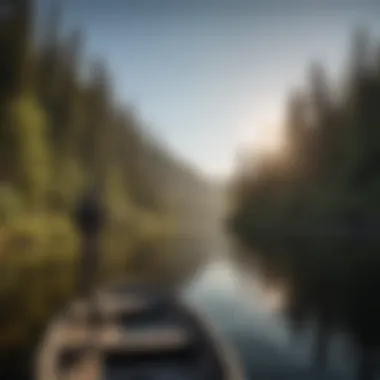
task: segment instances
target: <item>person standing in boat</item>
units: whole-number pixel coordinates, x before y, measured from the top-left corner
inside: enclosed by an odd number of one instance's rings
[[[94,189],[90,189],[83,194],[76,206],[75,213],[75,220],[81,234],[82,240],[82,244],[80,262],[78,284],[80,297],[86,298],[90,296],[92,288],[95,286],[99,270],[100,252],[99,246],[100,242],[101,229],[103,228],[105,220],[104,208],[101,202],[98,192]]]

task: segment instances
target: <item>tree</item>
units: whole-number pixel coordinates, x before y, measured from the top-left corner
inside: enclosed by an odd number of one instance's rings
[[[230,218],[232,231],[247,245],[260,269],[272,283],[278,283],[285,287],[289,298],[285,311],[296,326],[312,319],[316,322],[315,362],[319,368],[325,366],[329,338],[337,329],[347,331],[361,354],[358,379],[373,379],[376,373],[375,352],[380,347],[379,312],[375,298],[380,288],[379,277],[378,241],[374,238],[380,219],[379,196],[379,135],[380,115],[379,111],[380,93],[379,59],[375,60],[375,51],[371,49],[369,37],[365,31],[358,31],[354,40],[348,80],[341,85],[341,93],[331,88],[330,82],[321,65],[313,64],[310,70],[310,83],[306,90],[291,93],[288,102],[286,126],[286,154],[262,158],[263,164],[246,173],[245,180],[236,184],[235,207]],[[276,239],[283,247],[279,249],[265,243],[270,239]],[[372,245],[368,245],[368,239],[376,240]]]

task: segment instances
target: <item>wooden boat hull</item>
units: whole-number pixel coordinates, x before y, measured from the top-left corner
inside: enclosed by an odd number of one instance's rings
[[[177,297],[169,293],[161,292],[140,286],[123,286],[118,288],[110,289],[97,295],[98,316],[95,324],[90,322],[90,305],[88,301],[76,302],[50,325],[37,352],[36,363],[36,380],[87,379],[177,379],[244,380],[242,369],[230,347],[223,340],[205,316],[194,310]]]

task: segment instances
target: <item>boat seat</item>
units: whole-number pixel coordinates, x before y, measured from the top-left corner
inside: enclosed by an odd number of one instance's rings
[[[139,351],[152,351],[169,349],[179,349],[190,345],[193,341],[188,332],[183,329],[179,328],[148,329],[127,331],[121,327],[115,326],[107,326],[102,328],[97,333],[93,332],[80,330],[76,331],[71,330],[70,333],[65,334],[61,341],[62,351],[70,351],[79,353],[91,346],[102,352],[117,351],[132,352]]]
[[[60,352],[57,365],[60,371],[65,372],[70,372],[74,368],[78,367],[90,351],[96,351],[103,361],[106,366],[125,366],[129,362],[137,364],[147,361],[162,361],[188,359],[194,356],[196,352],[192,339],[185,330],[176,328],[164,329],[146,329],[143,331],[126,331],[119,327],[111,326],[98,333],[91,336],[86,334],[67,336],[66,342],[62,342],[62,346]]]
[[[121,315],[138,314],[149,307],[149,303],[145,300],[138,297],[131,297],[133,296],[121,299],[118,297],[105,297],[102,299],[97,300],[97,304],[101,305],[99,312],[100,318],[104,321],[116,319]],[[89,320],[90,316],[89,301],[75,301],[65,313],[65,317],[67,321],[76,322],[84,322]]]
[[[150,362],[159,362],[184,360],[188,360],[196,356],[197,352],[197,348],[194,341],[187,331],[181,329],[173,328],[172,329],[152,330],[145,330],[145,332],[140,332],[126,333],[122,340],[109,338],[102,348],[104,356],[105,365],[109,367],[124,367],[130,364],[136,365],[139,363]]]

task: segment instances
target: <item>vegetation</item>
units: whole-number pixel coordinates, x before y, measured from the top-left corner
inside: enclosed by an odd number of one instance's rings
[[[76,273],[79,255],[79,237],[71,218],[77,199],[86,188],[95,184],[102,193],[107,212],[107,223],[102,239],[103,252],[100,281],[107,281],[138,270],[135,262],[139,261],[139,270],[154,272],[155,276],[162,279],[177,251],[171,242],[184,231],[183,222],[203,208],[195,199],[207,188],[205,182],[170,156],[143,128],[132,108],[118,105],[113,95],[111,80],[105,67],[101,62],[85,63],[83,57],[83,36],[77,30],[67,37],[62,37],[59,31],[59,7],[51,10],[50,20],[43,33],[45,37],[39,42],[33,37],[34,7],[31,0],[13,0],[4,5],[0,28],[0,140],[0,351],[9,353],[30,347],[55,311],[76,294]],[[182,272],[177,256],[177,271]],[[184,196],[191,201],[187,208]],[[190,234],[195,232],[185,224]],[[195,189],[193,197],[190,189]]]
[[[375,356],[380,344],[380,309],[376,298],[380,289],[379,242],[377,235],[380,219],[379,186],[380,144],[380,50],[365,30],[358,30],[354,39],[352,56],[343,83],[334,87],[321,65],[314,63],[310,69],[310,82],[307,88],[295,90],[290,94],[285,125],[285,145],[282,150],[262,158],[261,162],[255,165],[247,161],[232,185],[232,211],[228,225],[244,245],[259,271],[271,285],[280,287],[287,296],[286,311],[296,325],[311,319],[317,320],[316,361],[324,364],[328,339],[332,331],[341,330],[348,332],[361,354],[358,379],[373,379],[375,375]]]

